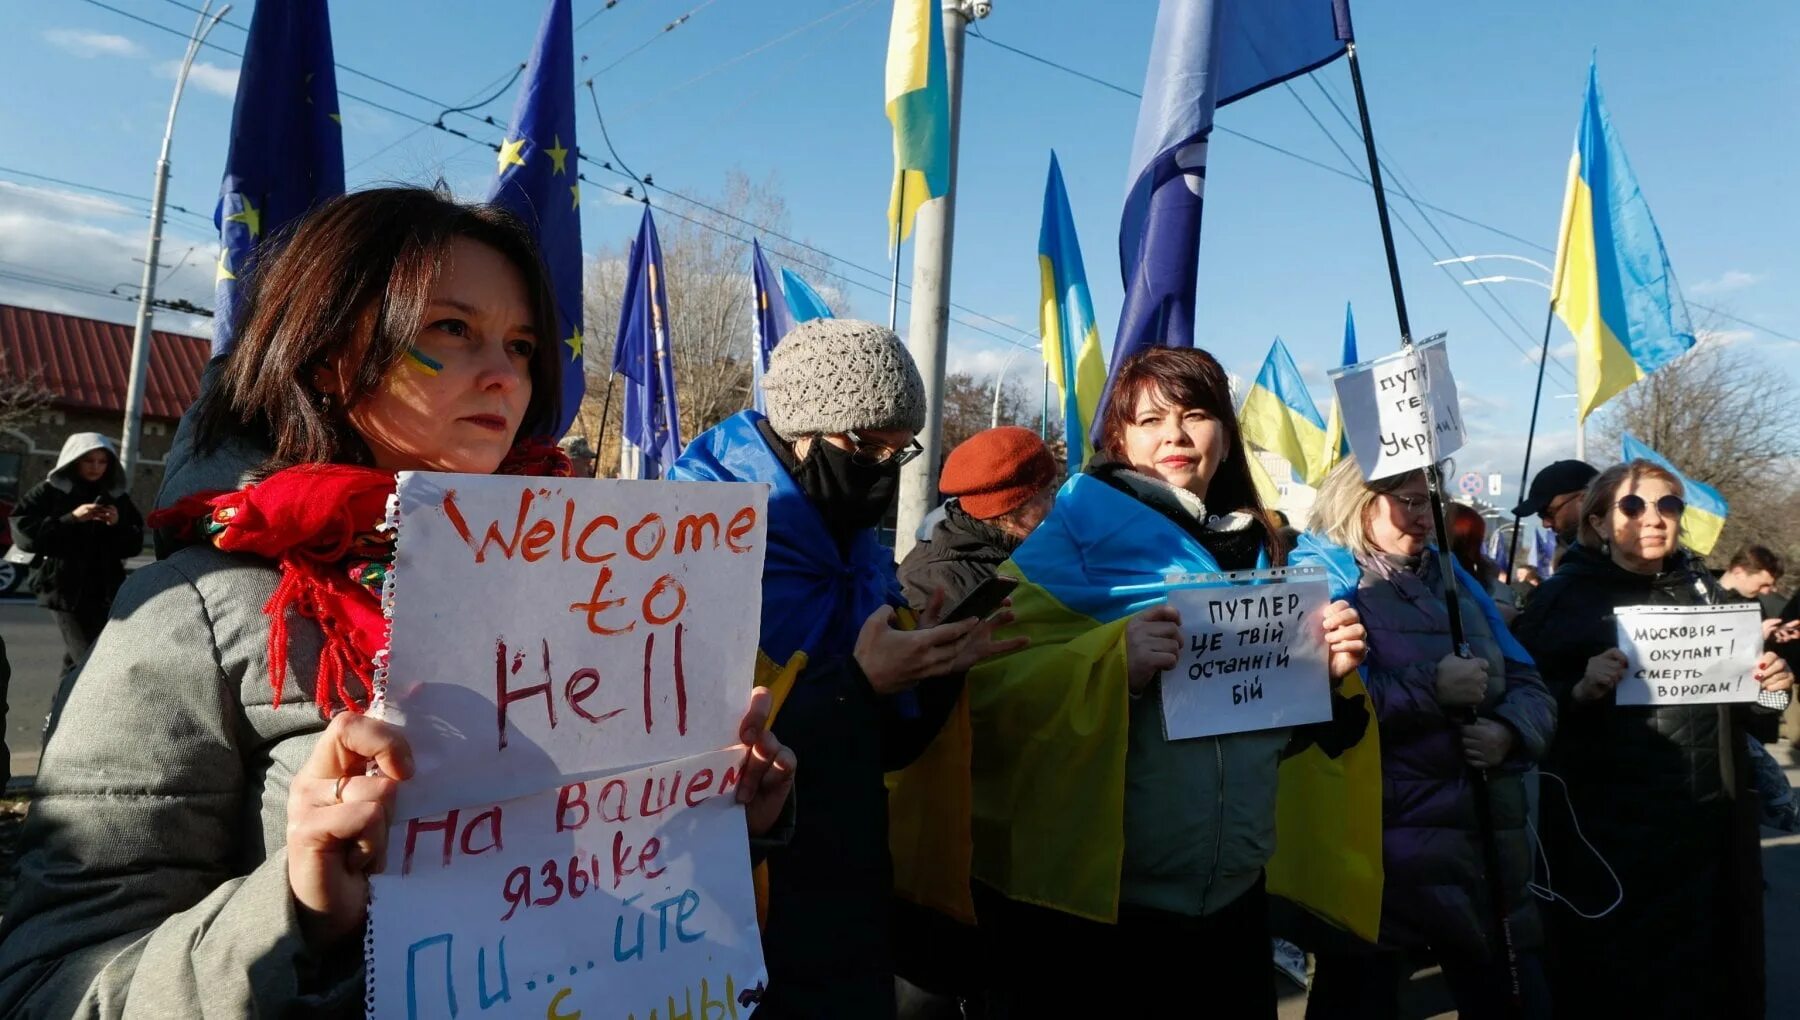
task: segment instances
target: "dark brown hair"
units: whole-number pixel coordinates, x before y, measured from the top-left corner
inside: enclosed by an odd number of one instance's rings
[[[1743,547],[1736,552],[1729,562],[1727,569],[1736,568],[1747,574],[1754,574],[1760,572],[1768,572],[1775,581],[1779,582],[1785,574],[1785,567],[1782,557],[1765,546],[1752,544]]]
[[[308,462],[370,463],[369,449],[351,425],[346,411],[369,395],[406,354],[423,324],[431,287],[445,268],[451,242],[460,236],[492,247],[514,264],[524,278],[538,342],[529,369],[533,391],[520,427],[520,435],[550,433],[559,418],[560,378],[555,307],[548,277],[527,227],[511,214],[494,206],[458,204],[443,192],[414,186],[365,190],[333,199],[266,244],[237,303],[236,342],[215,384],[202,395],[195,446],[211,450],[239,430],[264,431],[272,452],[263,472]],[[327,405],[313,379],[320,369],[342,370],[346,394]]]
[[[1105,454],[1117,461],[1125,461],[1124,440],[1126,428],[1133,422],[1138,401],[1146,392],[1153,393],[1158,401],[1174,408],[1202,410],[1219,420],[1226,433],[1226,456],[1210,481],[1204,500],[1210,513],[1245,512],[1256,518],[1265,530],[1272,565],[1284,564],[1286,551],[1281,542],[1278,523],[1262,503],[1254,484],[1225,372],[1214,357],[1199,348],[1152,347],[1129,358],[1118,370],[1102,420],[1101,444]]]

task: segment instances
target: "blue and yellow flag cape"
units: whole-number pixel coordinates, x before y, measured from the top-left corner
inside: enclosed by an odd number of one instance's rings
[[[1218,564],[1200,544],[1174,523],[1096,478],[1081,474],[1063,485],[1051,514],[1001,571],[1022,581],[1012,596],[1016,623],[1000,635],[1028,634],[1031,647],[978,666],[968,678],[969,733],[949,726],[921,761],[890,783],[896,888],[908,898],[962,917],[953,905],[966,899],[970,873],[1013,898],[1103,921],[1116,920],[1124,844],[1124,799],[1129,710],[1124,632],[1128,618],[1178,587],[1160,583],[1170,573],[1216,572]],[[1334,760],[1313,746],[1280,766],[1276,856],[1267,867],[1270,890],[1371,941],[1379,930],[1382,873],[1380,758],[1377,729],[1370,724],[1362,741]],[[1334,598],[1347,593],[1354,568],[1305,539],[1290,563],[1320,563],[1330,569]],[[933,796],[956,806],[958,779],[972,788],[968,821],[929,810]],[[1340,687],[1346,697],[1366,692],[1360,677],[1352,674]],[[967,860],[953,858],[968,845]]]
[[[1551,294],[1552,306],[1576,340],[1578,416],[1583,421],[1600,404],[1692,348],[1696,342],[1658,230],[1607,113],[1598,84],[1596,66],[1591,62],[1585,104],[1570,165]]]
[[[1681,480],[1687,505],[1680,523],[1680,541],[1702,556],[1710,554],[1721,535],[1729,510],[1727,502],[1719,491],[1684,474],[1668,459],[1630,434],[1625,432],[1622,436],[1622,457],[1624,461],[1645,460],[1657,464]]]
[[[759,649],[775,664],[785,664],[798,651],[810,659],[851,654],[862,623],[881,605],[905,605],[890,550],[880,544],[872,527],[857,535],[847,553],[840,553],[818,512],[769,447],[756,425],[764,416],[744,410],[693,440],[667,475],[671,480],[760,482],[770,484]]]

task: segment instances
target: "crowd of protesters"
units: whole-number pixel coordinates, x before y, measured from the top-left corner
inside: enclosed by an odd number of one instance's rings
[[[858,320],[818,319],[783,337],[762,380],[767,410],[733,416],[691,442],[670,478],[765,483],[770,489],[757,674],[798,670],[778,709],[758,686],[740,723],[752,857],[769,866],[764,1017],[1127,1015],[1274,1017],[1278,997],[1270,937],[1291,936],[1315,957],[1308,1017],[1397,1017],[1407,978],[1434,963],[1463,1016],[1761,1016],[1764,982],[1758,823],[1776,818],[1759,736],[1789,705],[1800,613],[1777,597],[1782,558],[1753,545],[1716,576],[1681,546],[1682,482],[1655,464],[1558,462],[1540,471],[1519,508],[1558,537],[1554,570],[1503,578],[1481,554],[1481,516],[1453,507],[1448,550],[1437,546],[1428,478],[1420,471],[1369,482],[1348,458],[1324,482],[1307,531],[1295,532],[1258,494],[1222,367],[1204,350],[1152,348],[1118,367],[1091,464],[1072,476],[1031,430],[994,428],[950,451],[938,482],[947,499],[901,564],[878,537],[927,416],[925,384],[893,332]],[[0,935],[0,1014],[30,1016],[350,1016],[362,1013],[367,876],[382,858],[396,789],[413,771],[404,733],[365,715],[381,633],[378,590],[393,557],[392,533],[379,530],[397,470],[593,476],[595,455],[583,440],[548,443],[560,373],[549,288],[527,232],[505,212],[391,187],[329,201],[256,265],[231,355],[213,367],[152,520],[165,557],[120,582],[144,535],[109,440],[78,434],[12,519],[40,600],[55,613],[69,652]],[[1169,577],[1280,567],[1321,567],[1333,599],[1322,614],[1332,718],[1304,726],[1171,741],[1163,729],[1161,678],[1183,651],[1182,616],[1156,589]],[[1380,742],[1380,923],[1369,939],[1285,931],[1269,880],[1284,762],[1314,747],[1334,756],[1372,731]],[[1765,606],[1757,703],[1622,706],[1613,695],[1626,670],[1613,619],[1621,607],[1743,601]],[[957,917],[895,894],[890,782],[900,770],[952,777],[969,843]],[[998,585],[1012,595],[961,617],[951,608]],[[415,351],[441,367],[429,376],[405,367]]]

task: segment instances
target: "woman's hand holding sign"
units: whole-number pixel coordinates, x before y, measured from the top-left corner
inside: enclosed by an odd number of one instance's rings
[[[792,789],[797,766],[796,755],[767,728],[773,707],[769,689],[758,687],[753,689],[749,705],[740,723],[740,742],[747,750],[736,799],[745,806],[748,829],[752,836],[763,835],[773,828]]]
[[[1129,687],[1132,693],[1141,693],[1158,673],[1177,666],[1183,642],[1180,613],[1175,607],[1166,604],[1151,607],[1133,616],[1126,625],[1125,640]]]
[[[397,783],[413,775],[412,752],[402,732],[388,723],[348,711],[333,718],[290,785],[287,812],[287,876],[303,932],[312,945],[324,947],[361,929],[367,908],[369,874],[379,871],[383,863]],[[365,775],[371,761],[379,767],[381,775]]]
[[[1778,692],[1790,690],[1794,684],[1794,675],[1788,663],[1775,652],[1767,651],[1761,657],[1753,676],[1763,691]]]
[[[1624,677],[1628,662],[1624,653],[1615,648],[1604,651],[1590,659],[1582,679],[1575,684],[1572,690],[1572,696],[1577,702],[1591,703],[1604,700]]]
[[[1366,629],[1361,623],[1359,613],[1344,600],[1337,600],[1328,605],[1323,621],[1329,660],[1329,676],[1334,681],[1341,680],[1359,667],[1367,656]]]

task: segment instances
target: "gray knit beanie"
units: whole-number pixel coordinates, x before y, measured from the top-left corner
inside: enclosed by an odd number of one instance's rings
[[[779,435],[790,439],[805,435],[842,433],[849,430],[922,429],[925,420],[926,406],[923,382],[909,352],[894,332],[871,322],[823,317],[803,323],[787,334],[774,349],[763,383],[768,420]]]

